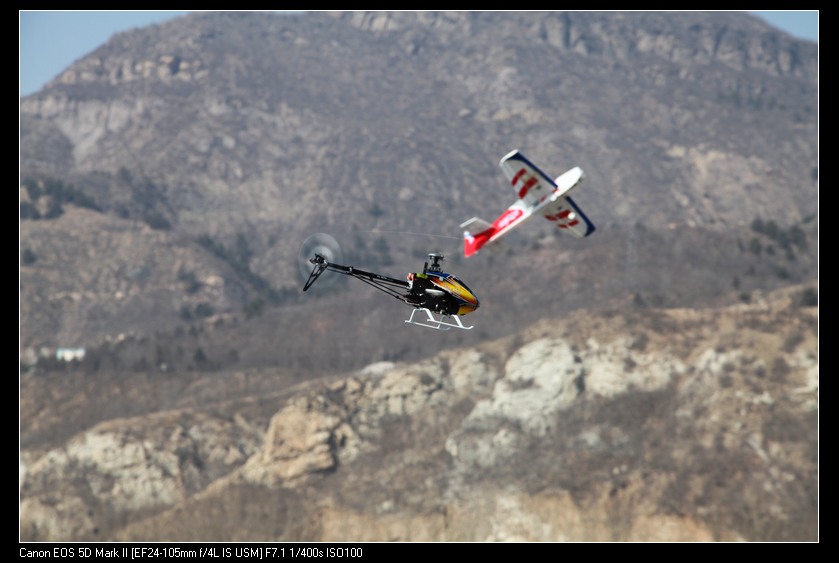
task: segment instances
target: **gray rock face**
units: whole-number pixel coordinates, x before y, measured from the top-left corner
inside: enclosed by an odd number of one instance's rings
[[[817,310],[797,306],[791,296],[775,296],[761,304],[713,310],[646,310],[602,315],[583,313],[533,326],[518,337],[440,354],[417,364],[376,363],[356,373],[307,384],[290,393],[261,431],[243,402],[230,404],[222,417],[200,408],[101,423],[53,450],[24,452],[21,462],[21,538],[31,540],[120,539],[124,540],[527,541],[812,541],[817,539],[818,393]],[[274,520],[251,529],[229,519],[244,510],[274,514],[269,504],[297,514],[277,513]]]
[[[135,419],[120,419],[100,425],[68,441],[63,447],[52,450],[28,463],[21,461],[21,536],[46,541],[77,539],[95,540],[108,537],[131,520],[167,509],[185,501],[234,468],[242,465],[261,446],[263,430],[251,427],[244,419],[224,420],[202,412],[172,412]]]

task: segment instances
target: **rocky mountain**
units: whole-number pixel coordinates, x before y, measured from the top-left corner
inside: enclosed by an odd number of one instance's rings
[[[514,336],[455,351],[446,351],[417,363],[378,362],[358,371],[283,388],[280,370],[205,376],[178,387],[155,378],[102,382],[94,387],[86,374],[54,374],[23,382],[24,442],[35,432],[60,434],[79,421],[83,410],[165,394],[171,405],[136,416],[113,417],[76,432],[54,447],[24,449],[21,460],[21,539],[31,541],[818,541],[818,311],[800,303],[801,287],[762,297],[759,302],[716,309],[576,312],[563,319],[541,322]]]
[[[818,45],[788,37],[743,12],[317,12],[311,13],[201,12],[117,35],[20,103],[20,538],[25,541],[215,540],[580,541],[813,541],[818,539]],[[406,306],[345,277],[302,294],[298,251],[305,238],[320,231],[338,238],[347,264],[398,277],[421,267],[429,251],[446,254],[446,268],[467,282],[481,300],[470,330],[442,333],[405,325]],[[463,259],[460,223],[475,215],[491,220],[515,199],[496,164],[515,147],[554,176],[580,165],[587,176],[574,198],[598,227],[583,241],[533,222],[490,251]]]
[[[309,234],[327,232],[339,238],[348,262],[399,277],[420,267],[428,252],[444,252],[450,269],[467,281],[482,299],[485,322],[453,345],[470,344],[511,333],[542,318],[578,308],[632,303],[678,306],[748,300],[751,292],[814,279],[817,274],[818,46],[783,35],[750,16],[734,12],[316,13],[290,15],[210,11],[123,33],[72,65],[43,90],[21,100],[21,348],[28,365],[58,347],[82,347],[110,357],[117,339],[134,351],[112,361],[189,369],[202,356],[215,366],[279,364],[338,370],[372,360],[418,359],[436,350],[400,330],[384,331],[405,312],[367,289],[347,284],[302,296],[296,253]],[[496,166],[499,158],[517,147],[551,174],[582,165],[588,178],[576,197],[598,227],[597,236],[583,241],[560,236],[546,224],[529,226],[504,250],[468,261],[462,259],[459,223],[475,215],[492,219],[515,198]],[[333,345],[361,325],[362,336],[349,353],[300,358],[301,336],[318,331]],[[562,288],[546,305],[539,288]],[[527,272],[529,293],[510,272]]]

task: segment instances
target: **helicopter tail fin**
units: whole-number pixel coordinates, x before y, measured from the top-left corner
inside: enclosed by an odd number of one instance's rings
[[[464,229],[464,256],[467,258],[475,254],[488,242],[495,231],[495,228],[487,222],[474,216],[473,218],[459,225]]]

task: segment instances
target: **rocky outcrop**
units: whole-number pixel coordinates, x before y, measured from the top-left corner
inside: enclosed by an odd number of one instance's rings
[[[603,56],[626,60],[648,55],[687,66],[720,63],[738,70],[753,69],[777,75],[813,76],[817,69],[803,59],[812,47],[787,36],[769,33],[766,24],[745,13],[633,12],[611,13],[607,19],[593,12],[552,11],[529,15],[506,12],[502,18],[492,14],[476,12],[337,12],[329,14],[368,32],[379,34],[394,33],[409,34],[418,30],[449,36],[455,33],[478,34],[484,32],[504,33],[506,26],[519,25],[535,38],[556,48],[590,56]]]
[[[110,537],[114,532],[136,518],[156,513],[183,502],[235,467],[242,465],[247,458],[258,450],[263,431],[253,427],[240,416],[228,421],[203,412],[173,412],[136,419],[118,419],[98,426],[68,441],[65,446],[50,451],[34,460],[22,452],[21,473],[21,537],[37,541],[76,540],[96,541]]]
[[[203,412],[164,413],[144,419],[112,420],[70,440],[65,447],[21,458],[21,534],[23,539],[226,540],[285,541],[812,541],[817,539],[818,399],[817,309],[798,306],[791,293],[756,304],[713,310],[639,310],[605,314],[580,313],[533,326],[516,337],[441,354],[416,364],[377,363],[364,370],[300,388],[274,415],[262,433],[244,419],[222,420]],[[244,529],[228,518],[245,510],[277,519]]]

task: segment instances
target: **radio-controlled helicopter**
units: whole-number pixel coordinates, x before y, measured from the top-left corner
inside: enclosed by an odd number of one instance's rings
[[[309,260],[313,267],[303,288],[304,293],[327,270],[356,278],[387,294],[400,300],[414,308],[409,318],[404,322],[440,330],[447,330],[454,328],[468,330],[474,327],[463,325],[460,317],[473,312],[479,307],[479,302],[473,291],[464,283],[456,277],[441,270],[440,263],[444,258],[441,254],[429,254],[430,264],[426,261],[421,273],[408,273],[406,281],[348,266],[330,262],[324,252],[316,252]]]

